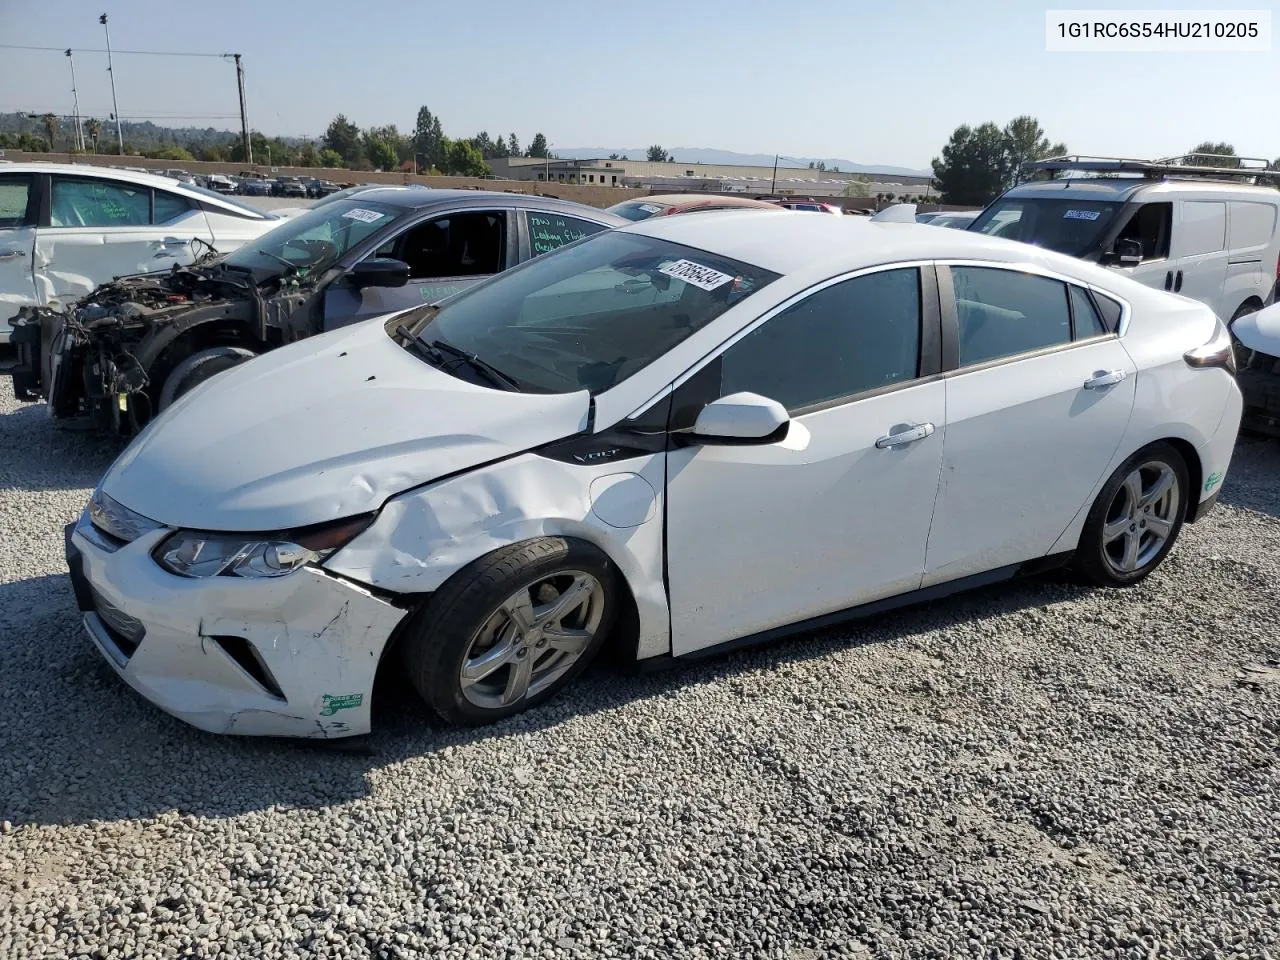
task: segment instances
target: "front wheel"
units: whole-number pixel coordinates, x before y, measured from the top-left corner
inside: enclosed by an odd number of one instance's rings
[[[1104,586],[1127,586],[1143,580],[1164,560],[1179,534],[1189,503],[1190,491],[1186,464],[1179,452],[1169,444],[1160,442],[1143,449],[1128,460],[1109,478],[1092,507],[1085,523],[1075,561],[1076,569],[1091,582]]]
[[[581,673],[603,645],[615,619],[619,590],[616,568],[605,554],[587,542],[566,538],[539,538],[503,548],[476,560],[453,576],[427,603],[404,638],[401,655],[413,685],[433,709],[447,722],[469,726],[489,723],[524,710],[555,695]]]
[[[164,381],[159,398],[159,410],[163,411],[182,395],[219,373],[255,357],[255,352],[242,347],[222,346],[199,351],[189,356],[176,366]]]

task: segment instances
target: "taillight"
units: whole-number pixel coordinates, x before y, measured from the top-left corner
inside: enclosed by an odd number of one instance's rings
[[[1215,320],[1215,333],[1209,341],[1184,353],[1184,360],[1190,366],[1198,368],[1220,367],[1226,370],[1234,376],[1237,370],[1236,359],[1230,333],[1220,320]]]

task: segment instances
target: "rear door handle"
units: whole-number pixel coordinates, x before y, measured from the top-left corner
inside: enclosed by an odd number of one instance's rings
[[[1099,371],[1094,373],[1094,375],[1083,383],[1084,388],[1092,390],[1107,387],[1121,382],[1127,375],[1124,370],[1112,370],[1110,371]]]
[[[905,445],[929,437],[936,431],[933,423],[918,423],[920,424],[901,425],[893,432],[879,438],[875,442],[876,447],[882,449]]]
[[[1171,290],[1173,285],[1173,275],[1172,271],[1167,271],[1164,284],[1164,289],[1167,291]]]
[[[1174,292],[1180,292],[1183,284],[1183,270],[1178,270],[1175,275],[1174,288]]]

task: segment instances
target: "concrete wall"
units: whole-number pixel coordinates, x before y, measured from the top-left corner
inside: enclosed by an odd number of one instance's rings
[[[599,159],[589,161],[551,160],[552,174],[558,173],[557,164],[579,164],[590,171],[597,171],[603,167],[608,173],[619,172],[628,177],[661,178],[684,177],[691,170],[696,178],[758,177],[768,181],[773,175],[773,166],[757,166],[654,162],[634,158],[626,161]],[[889,174],[867,174],[844,171],[820,171],[803,168],[779,166],[776,172],[780,182],[785,178],[846,181],[867,177],[877,183],[894,187],[909,186],[924,187],[932,178]],[[517,179],[535,179],[546,161],[527,158],[511,158],[490,160],[495,172]]]
[[[39,161],[113,167],[133,167],[159,172],[169,169],[181,169],[193,174],[213,174],[238,175],[253,171],[272,177],[281,176],[316,177],[340,183],[422,184],[431,187],[491,190],[531,194],[543,194],[602,208],[632,197],[646,195],[646,190],[595,186],[462,177],[418,176],[396,172],[377,173],[333,168],[298,168],[223,162],[155,160],[133,156],[44,153],[28,153],[6,150],[4,159],[16,162]]]

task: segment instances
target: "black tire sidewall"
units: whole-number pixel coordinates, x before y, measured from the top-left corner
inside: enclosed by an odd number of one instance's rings
[[[244,348],[226,347],[203,351],[183,361],[166,378],[159,397],[159,409],[163,411],[190,390],[219,373],[252,359],[256,354]]]
[[[1138,583],[1160,566],[1178,538],[1186,516],[1196,505],[1191,501],[1195,494],[1190,488],[1188,467],[1182,455],[1169,443],[1157,442],[1142,449],[1126,460],[1110,477],[1095,500],[1086,519],[1077,553],[1076,568],[1088,579],[1097,585],[1122,587]],[[1118,573],[1106,562],[1102,540],[1106,516],[1112,502],[1127,476],[1141,464],[1159,459],[1173,468],[1179,487],[1179,509],[1169,536],[1154,558],[1138,570],[1130,574]]]
[[[400,644],[399,655],[416,690],[447,723],[469,726],[491,723],[524,711],[554,697],[582,673],[606,642],[617,615],[621,590],[618,571],[606,554],[588,542],[571,538],[548,537],[525,541],[493,552],[465,566],[446,582],[416,614]],[[572,667],[550,687],[509,707],[494,709],[482,708],[465,699],[459,680],[460,668],[475,634],[501,604],[519,588],[565,570],[580,570],[597,577],[604,591],[604,613],[592,642]]]

